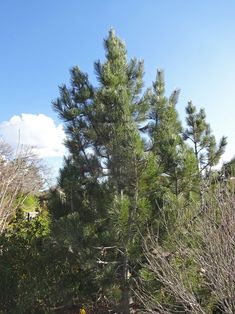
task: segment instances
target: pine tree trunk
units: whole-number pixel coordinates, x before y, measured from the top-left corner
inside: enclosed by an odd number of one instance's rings
[[[134,183],[133,189],[134,187],[134,192],[131,197],[132,198],[131,207],[129,211],[128,232],[125,250],[124,254],[123,269],[123,281],[122,302],[122,313],[125,314],[130,314],[130,299],[131,301],[130,289],[129,278],[130,274],[128,257],[128,253],[127,249],[130,243],[131,238],[132,228],[136,218],[138,199],[139,188],[138,183],[138,172],[137,157],[135,153],[134,158],[134,164],[133,162],[134,170],[134,175],[133,179]]]
[[[194,151],[197,163],[197,167],[199,183],[200,187],[199,185],[200,191],[199,190],[200,200],[200,210],[203,211],[204,209],[204,189],[202,176],[200,166],[200,164],[198,150],[197,144],[198,143],[194,142]]]
[[[128,271],[129,273],[128,265],[128,261],[127,252],[125,252],[123,267],[123,283],[122,300],[121,309],[123,314],[129,314],[130,312],[130,301],[129,303],[130,296],[129,289],[130,289],[128,281]]]

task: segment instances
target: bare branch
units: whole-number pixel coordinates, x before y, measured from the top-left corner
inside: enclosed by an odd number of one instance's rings
[[[0,143],[0,234],[4,231],[10,219],[15,212],[23,203],[29,194],[37,194],[43,186],[42,170],[43,171],[42,165],[39,160],[33,152],[33,149],[28,147],[23,146],[19,147],[15,153],[13,151],[6,143],[1,140]]]

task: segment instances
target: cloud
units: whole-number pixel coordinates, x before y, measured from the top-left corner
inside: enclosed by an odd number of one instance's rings
[[[62,126],[60,123],[57,127],[53,119],[43,114],[33,115],[35,114],[22,114],[19,116],[13,116],[9,121],[5,121],[0,123],[0,134],[6,142],[14,147],[16,147],[19,143],[25,145],[34,146],[36,151],[41,158],[56,157],[62,157],[66,153],[66,149],[63,143],[65,138],[65,134]]]

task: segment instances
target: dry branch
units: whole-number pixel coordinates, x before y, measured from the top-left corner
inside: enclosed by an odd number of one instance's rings
[[[42,165],[34,153],[32,148],[21,146],[15,153],[10,147],[10,146],[1,140],[0,143],[0,234],[4,231],[10,219],[17,209],[21,206],[28,195],[38,193],[43,186],[43,182],[42,173],[43,169]]]

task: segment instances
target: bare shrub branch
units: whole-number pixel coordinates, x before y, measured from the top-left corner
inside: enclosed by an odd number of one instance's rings
[[[171,251],[167,252],[166,246],[160,242],[158,237],[150,233],[148,238],[144,242],[144,249],[146,260],[145,270],[149,273],[156,286],[155,292],[146,289],[147,285],[143,278],[139,284],[136,294],[145,309],[145,313],[179,313],[178,309],[172,307],[172,305],[163,303],[170,297],[174,304],[179,304],[184,313],[208,313],[204,303],[202,306],[193,283],[190,278],[186,265],[186,261],[190,261],[189,271],[193,272],[197,280],[196,284],[205,287],[213,299],[215,306],[225,313],[231,314],[235,312],[235,200],[233,192],[229,188],[223,189],[221,187],[208,194],[206,200],[204,212],[188,225],[186,230],[183,225],[174,233],[168,234],[168,243],[171,243]],[[169,297],[162,300],[156,297],[156,290],[163,289]]]
[[[15,153],[8,144],[1,140],[0,141],[0,234],[4,231],[9,220],[17,209],[24,201],[29,194],[37,194],[43,186],[44,182],[42,175],[43,167],[40,161],[34,153],[32,148],[23,146],[19,147]]]
[[[197,243],[192,252],[194,259],[203,271],[206,282],[218,301],[220,308],[225,312],[229,314],[235,313],[235,201],[234,194],[226,190],[219,189],[215,193],[214,197],[209,201],[202,219],[198,220],[196,228],[201,236],[201,239],[197,241]]]
[[[140,300],[147,310],[146,313],[178,313],[183,308],[185,313],[205,314],[206,313],[198,302],[189,281],[187,285],[187,275],[183,270],[180,272],[176,264],[171,261],[172,257],[170,252],[164,251],[160,244],[158,239],[151,236],[144,244],[145,255],[147,262],[145,266],[151,277],[161,283],[161,285],[166,293],[176,301],[174,305],[158,301],[158,299],[142,288],[145,284],[142,279],[141,288],[141,298]],[[175,253],[181,258],[183,258],[184,250],[180,251],[179,250]]]

